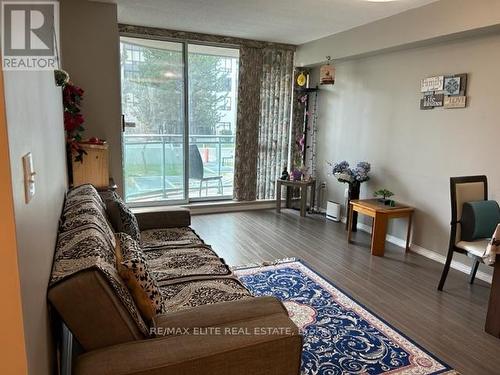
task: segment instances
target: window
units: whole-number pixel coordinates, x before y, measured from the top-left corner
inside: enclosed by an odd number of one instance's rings
[[[227,96],[222,98],[222,102],[221,109],[227,111],[231,111],[231,106],[232,98],[229,96]]]
[[[229,92],[231,92],[232,88],[232,78],[230,77],[226,77],[222,79],[223,84],[222,89],[222,91]]]
[[[218,123],[216,128],[217,130],[217,134],[220,135],[231,135],[232,133],[232,127],[230,122],[222,122]]]
[[[232,67],[233,59],[227,58],[222,60],[222,66],[225,73],[230,74],[232,71]]]
[[[126,121],[136,123],[134,128],[126,128],[123,134],[125,197],[127,202],[150,204],[167,201],[174,204],[194,200],[232,198],[233,188],[236,117],[237,75],[239,49],[174,42],[121,37],[122,106]]]

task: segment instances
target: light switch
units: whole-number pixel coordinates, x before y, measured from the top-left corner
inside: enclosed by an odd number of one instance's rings
[[[28,203],[32,198],[35,194],[35,177],[36,173],[33,166],[32,153],[25,154],[22,159],[23,161],[24,178],[25,196],[25,202]]]

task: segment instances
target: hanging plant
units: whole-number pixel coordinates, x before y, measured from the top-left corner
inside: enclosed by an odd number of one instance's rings
[[[84,90],[72,83],[67,72],[60,70],[56,70],[55,75],[56,85],[63,87],[63,93],[62,97],[63,101],[64,117],[64,127],[66,134],[66,142],[71,155],[76,154],[74,160],[81,162],[83,161],[83,157],[86,153],[79,143],[82,139],[81,133],[85,130],[83,126],[84,118],[81,112],[81,102],[83,98]]]

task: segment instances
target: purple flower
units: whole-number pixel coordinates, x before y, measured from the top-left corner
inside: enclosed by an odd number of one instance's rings
[[[371,169],[370,163],[366,162],[359,162],[355,168],[349,168],[349,163],[346,161],[342,161],[333,165],[332,170],[333,175],[337,178],[339,182],[348,183],[352,183],[357,182],[361,183],[369,180],[368,174]]]
[[[349,170],[349,163],[346,161],[342,161],[339,163],[337,163],[333,165],[333,171],[332,169],[333,174],[338,173],[342,173],[348,170]]]

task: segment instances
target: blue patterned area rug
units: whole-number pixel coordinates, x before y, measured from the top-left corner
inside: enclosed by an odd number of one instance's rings
[[[275,296],[283,302],[291,318],[298,326],[304,337],[302,360],[302,375],[375,374],[421,375],[440,374],[459,374],[457,372],[405,336],[303,263],[297,260],[285,260],[266,265],[256,266],[238,267],[234,269],[236,275],[245,286],[257,296]]]

